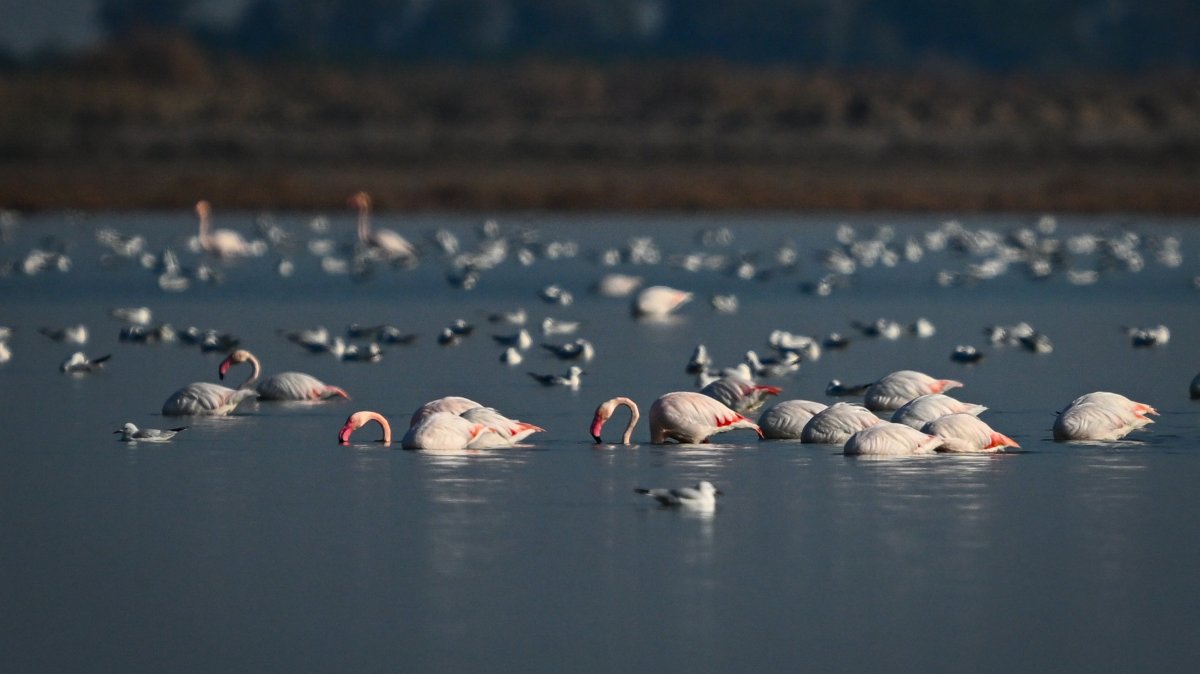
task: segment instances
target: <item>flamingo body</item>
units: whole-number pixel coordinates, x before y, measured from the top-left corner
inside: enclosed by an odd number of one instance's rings
[[[447,412],[437,412],[427,416],[407,431],[400,443],[406,449],[455,450],[478,448],[477,441],[482,445],[486,445],[492,441],[488,439],[479,440],[486,434],[494,435],[497,433],[485,425]]]
[[[327,385],[313,376],[297,372],[284,372],[257,382],[261,372],[261,366],[257,357],[247,350],[239,349],[228,356],[220,365],[218,369],[219,376],[223,379],[233,365],[248,362],[253,370],[241,388],[254,387],[261,399],[280,401],[321,401],[335,396],[349,399],[349,395],[339,387]]]
[[[482,407],[482,405],[468,398],[456,396],[448,396],[427,402],[417,409],[410,418],[410,428],[420,423],[423,419],[436,413],[443,412],[459,415],[473,408]]]
[[[699,392],[716,400],[739,413],[744,414],[752,413],[761,407],[768,397],[777,395],[782,391],[779,387],[755,384],[752,380],[738,376],[726,376],[708,383]]]
[[[658,317],[664,317],[672,313],[693,298],[692,293],[665,286],[652,286],[642,290],[636,297],[633,306],[633,312],[635,316]]]
[[[759,418],[758,423],[763,432],[764,438],[775,439],[800,439],[804,428],[813,416],[827,409],[826,404],[804,400],[790,400],[777,403],[766,410]]]
[[[212,230],[210,222],[211,212],[210,204],[206,201],[199,201],[195,207],[199,220],[199,233],[198,238],[201,248],[206,252],[223,258],[248,256],[252,253],[252,246],[236,231],[225,229]]]
[[[762,438],[762,432],[758,425],[744,416],[709,396],[693,392],[674,392],[663,395],[652,404],[649,414],[649,421],[651,429],[651,443],[664,444],[669,438],[683,443],[700,443],[715,434],[741,428],[753,429]]]
[[[909,370],[901,370],[889,374],[869,386],[865,394],[864,403],[867,409],[874,411],[891,411],[899,408],[909,401],[922,395],[941,392],[963,386],[961,382],[953,380],[940,380],[920,372]]]
[[[252,389],[233,389],[216,384],[204,382],[196,382],[183,387],[171,395],[163,404],[162,414],[168,416],[200,415],[213,416],[223,416],[232,413],[242,401],[257,397],[257,392]]]
[[[839,402],[818,413],[812,417],[802,430],[801,437],[802,442],[811,443],[843,445],[854,433],[882,422],[882,420],[870,411],[860,405],[843,402]]]
[[[919,429],[929,422],[945,415],[963,413],[977,416],[986,410],[986,406],[962,402],[944,394],[934,393],[920,396],[909,401],[895,411],[890,420],[896,423],[901,423]]]
[[[848,439],[843,447],[843,453],[848,456],[892,457],[925,455],[932,454],[944,443],[943,439],[920,431],[905,425],[889,422],[882,422],[857,432]]]
[[[544,432],[544,429],[529,423],[509,418],[492,408],[479,406],[463,411],[459,416],[469,421],[482,424],[494,432],[481,434],[471,446],[479,449],[509,447],[526,438],[536,432]]]
[[[1004,451],[1004,447],[1019,447],[1018,443],[993,429],[986,423],[970,413],[952,413],[930,421],[921,428],[922,432],[942,438],[943,444],[938,451],[956,453],[991,453]]]
[[[1154,422],[1147,415],[1158,415],[1157,411],[1149,405],[1133,401],[1122,395],[1110,392],[1093,392],[1077,398],[1060,412],[1053,426],[1054,441],[1106,441],[1119,440],[1134,431]]]

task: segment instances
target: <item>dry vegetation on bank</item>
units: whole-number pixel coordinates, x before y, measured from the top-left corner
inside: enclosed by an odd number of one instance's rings
[[[496,67],[402,67],[351,72],[324,68],[215,64],[183,44],[165,48],[108,53],[68,67],[0,74],[0,207],[176,208],[204,196],[225,207],[326,208],[344,205],[346,195],[362,187],[375,193],[383,207],[414,209],[784,209],[799,208],[1200,212],[1200,77],[1192,73],[1145,78],[906,77],[741,69],[717,64],[646,64],[599,67],[535,63]]]

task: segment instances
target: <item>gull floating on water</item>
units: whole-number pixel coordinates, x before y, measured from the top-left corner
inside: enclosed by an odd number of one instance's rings
[[[533,378],[540,383],[546,386],[564,386],[574,390],[579,388],[581,381],[580,376],[585,373],[579,366],[571,366],[566,375],[550,374],[541,374],[533,372],[527,373]]]
[[[164,430],[148,428],[146,429],[139,429],[136,425],[131,422],[126,422],[122,428],[112,432],[122,434],[120,440],[125,441],[164,442],[169,441],[179,433],[187,428],[186,426]]]
[[[82,324],[75,325],[62,327],[45,327],[39,328],[39,332],[54,341],[58,341],[81,345],[86,344],[90,335],[86,326]]]
[[[580,338],[570,342],[559,345],[542,343],[541,347],[547,350],[558,358],[563,360],[582,361],[586,362],[591,360],[594,356],[594,348],[591,342],[585,339]]]
[[[64,373],[90,373],[98,370],[111,358],[111,354],[105,355],[94,359],[90,359],[82,352],[75,352],[60,365],[60,371]]]
[[[679,506],[696,509],[710,510],[716,507],[716,496],[723,494],[711,482],[701,481],[693,487],[685,487],[674,489],[655,488],[651,489],[641,488],[635,488],[635,493],[646,495],[654,499],[663,506]]]

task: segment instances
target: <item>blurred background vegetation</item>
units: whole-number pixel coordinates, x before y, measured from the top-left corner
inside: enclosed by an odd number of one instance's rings
[[[96,38],[85,44],[3,51],[0,68],[0,205],[21,208],[177,208],[204,196],[227,208],[337,208],[356,189],[370,189],[384,207],[417,209],[658,208],[1046,210],[1200,212],[1200,7],[1180,0],[1135,4],[1118,0],[1022,0],[955,3],[936,0],[356,0],[104,0],[77,4],[91,16]]]

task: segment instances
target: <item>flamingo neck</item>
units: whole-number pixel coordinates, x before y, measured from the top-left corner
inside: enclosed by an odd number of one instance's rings
[[[635,402],[626,397],[619,397],[614,399],[616,406],[626,406],[630,411],[630,418],[623,435],[622,444],[626,445],[631,444],[631,437],[635,427],[640,418],[639,410]]]
[[[382,415],[375,412],[368,412],[363,415],[367,418],[364,424],[371,421],[375,421],[380,425],[383,434],[381,440],[383,443],[390,443],[392,438],[390,425],[386,419]]]
[[[207,248],[211,245],[210,222],[209,214],[207,209],[200,209],[198,214],[199,216],[199,227],[198,238],[203,248]]]
[[[358,238],[361,243],[365,244],[369,242],[370,232],[370,207],[364,203],[360,203],[358,211],[357,230]]]
[[[260,376],[261,368],[259,360],[252,354],[247,353],[245,360],[250,363],[252,370],[250,375],[239,387],[239,389],[250,389]]]

